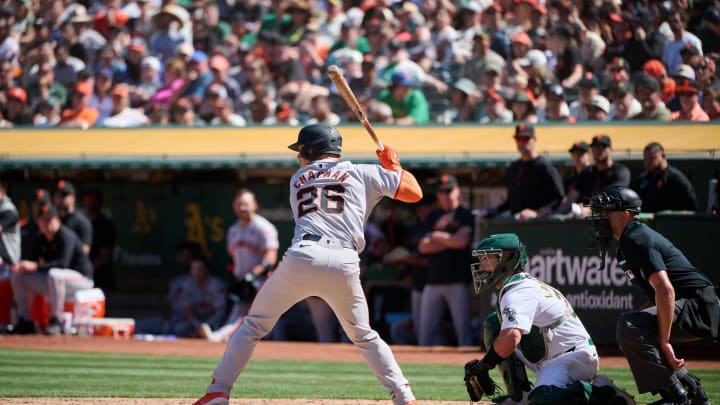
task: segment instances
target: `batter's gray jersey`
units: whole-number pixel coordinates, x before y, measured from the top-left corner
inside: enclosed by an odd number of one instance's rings
[[[401,171],[387,170],[378,165],[354,164],[349,161],[319,160],[299,169],[290,179],[290,203],[296,224],[294,234],[294,241],[300,240],[305,233],[353,242],[359,253],[363,251],[365,243],[363,232],[364,225],[374,206],[385,196],[394,197],[400,183]]]

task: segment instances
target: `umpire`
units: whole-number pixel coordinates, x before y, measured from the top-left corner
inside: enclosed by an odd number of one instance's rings
[[[662,399],[652,404],[710,404],[708,398],[700,384],[699,379],[685,370],[685,359],[677,358],[672,343],[702,340],[717,340],[720,321],[720,304],[715,287],[705,274],[695,268],[679,249],[666,238],[637,219],[642,202],[636,192],[626,187],[612,186],[591,196],[590,201],[595,236],[603,247],[600,251],[603,255],[611,237],[618,240],[617,261],[633,284],[639,285],[649,296],[650,302],[640,310],[623,313],[617,322],[616,338],[630,365],[639,393],[661,394]]]

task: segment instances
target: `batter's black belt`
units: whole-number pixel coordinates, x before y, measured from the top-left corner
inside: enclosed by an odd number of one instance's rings
[[[343,240],[339,239],[329,238],[318,235],[308,234],[304,234],[301,239],[311,241],[317,242],[326,241],[331,244],[334,241],[338,243],[341,247],[354,250],[357,250],[354,244],[348,241]]]

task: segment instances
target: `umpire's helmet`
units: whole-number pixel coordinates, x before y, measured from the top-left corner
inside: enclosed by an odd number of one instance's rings
[[[340,156],[342,148],[342,138],[339,132],[333,126],[325,124],[312,124],[304,127],[299,131],[297,142],[287,147],[292,150],[300,152],[300,156],[308,160],[316,160],[321,156],[325,154],[332,154]]]
[[[603,192],[594,194],[590,197],[590,207],[594,213],[601,211],[628,211],[636,213],[640,212],[642,204],[642,200],[636,192],[628,187],[618,186],[611,186],[606,188]]]
[[[472,255],[478,258],[478,263],[471,264],[471,272],[476,293],[493,289],[505,276],[523,271],[527,262],[527,254],[525,246],[513,232],[506,234],[498,234],[492,235],[480,241],[472,251]],[[492,256],[497,257],[497,263],[492,271],[486,270]]]

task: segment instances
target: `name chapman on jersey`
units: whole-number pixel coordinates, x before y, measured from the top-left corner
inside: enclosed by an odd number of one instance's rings
[[[338,170],[331,168],[327,168],[329,169],[319,171],[309,170],[298,177],[297,181],[293,184],[294,188],[298,189],[308,182],[314,179],[324,178],[333,179],[341,183],[348,179],[350,175],[346,172],[342,170]]]
[[[562,291],[564,287],[594,287],[580,291],[576,288],[571,292],[563,291],[570,304],[576,309],[630,310],[635,308],[634,295],[631,291],[624,294],[614,290],[615,287],[629,287],[630,284],[626,274],[614,258],[607,257],[605,268],[600,269],[601,261],[598,256],[574,256],[566,255],[562,249],[547,248],[540,250],[539,254],[529,256],[526,271],[530,274],[546,283],[556,286]],[[596,287],[610,287],[605,289]]]

